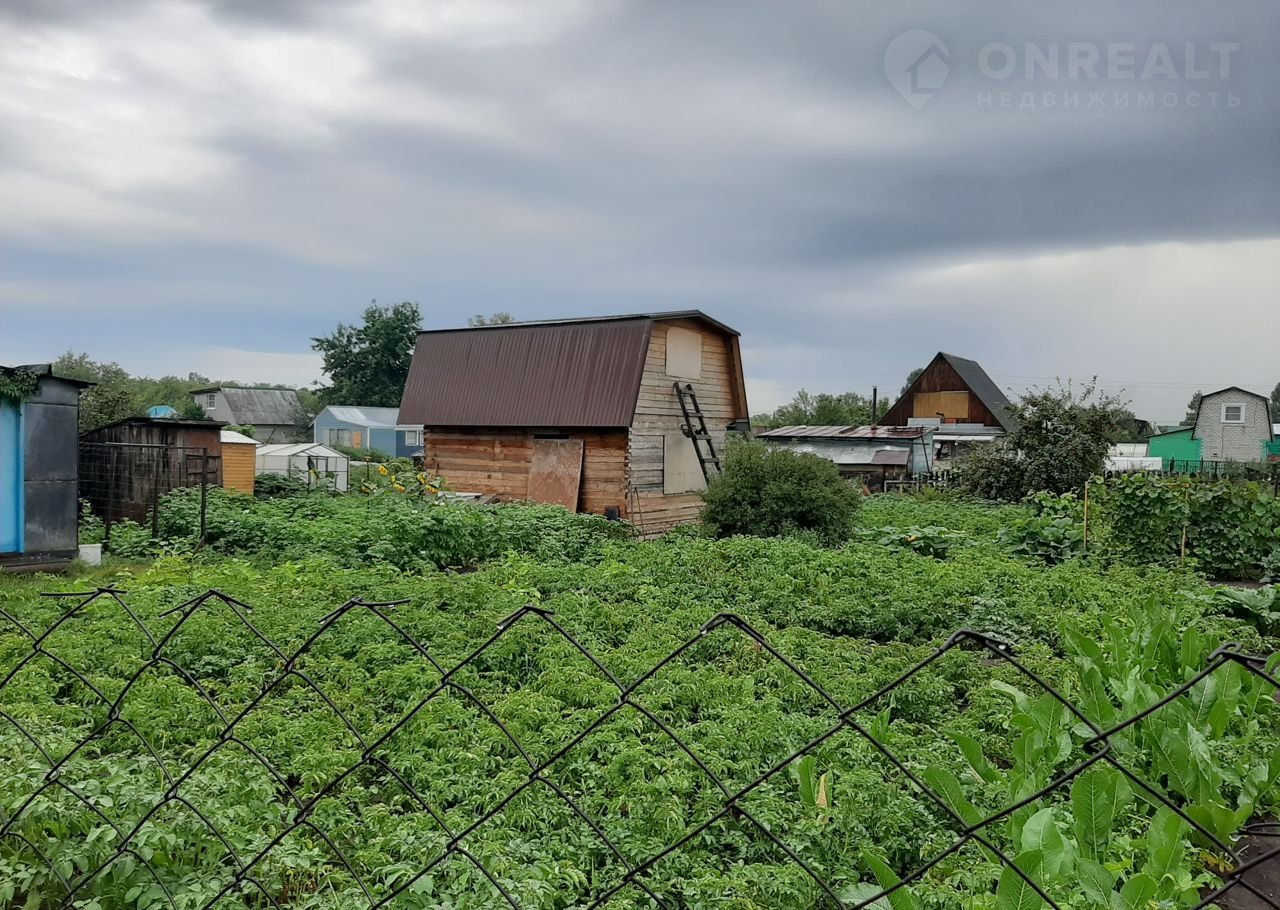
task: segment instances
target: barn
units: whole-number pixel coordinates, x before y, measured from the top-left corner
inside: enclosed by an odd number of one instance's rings
[[[397,422],[424,428],[424,467],[441,475],[452,490],[506,499],[559,503],[573,510],[626,518],[648,536],[697,519],[707,478],[717,471],[728,433],[750,428],[738,332],[701,312],[693,310],[424,331],[419,334]]]

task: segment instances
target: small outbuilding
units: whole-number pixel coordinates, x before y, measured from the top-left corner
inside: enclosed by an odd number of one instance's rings
[[[374,450],[393,457],[411,457],[419,454],[423,446],[423,429],[419,426],[398,424],[398,408],[342,406],[331,405],[324,408],[316,417],[313,424],[313,438],[315,442],[335,446],[340,446],[367,451]]]
[[[268,444],[258,446],[256,452],[256,472],[290,477],[305,481],[310,488],[326,487],[344,493],[348,488],[349,472],[349,460],[347,456],[325,445],[317,443],[293,443],[289,444]]]
[[[79,395],[90,383],[54,376],[49,364],[0,368],[0,570],[58,569],[76,559],[78,546],[77,445]]]
[[[699,518],[707,478],[717,472],[728,433],[750,430],[738,332],[698,310],[494,325],[420,332],[397,422],[424,428],[423,465],[456,491],[508,499],[558,503],[572,510],[628,518],[647,536]]]
[[[220,434],[222,453],[222,484],[224,488],[252,494],[255,488],[254,481],[256,470],[256,452],[259,445],[255,439],[234,431],[223,429]]]
[[[79,444],[80,497],[89,501],[92,511],[108,525],[127,519],[142,523],[153,513],[160,498],[172,490],[183,487],[218,486],[222,484],[222,423],[214,420],[136,416],[123,419],[81,434]]]

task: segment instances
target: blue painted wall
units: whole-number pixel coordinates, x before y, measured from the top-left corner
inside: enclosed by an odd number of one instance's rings
[[[23,553],[24,507],[24,452],[21,407],[10,402],[0,401],[0,553]]]
[[[339,420],[326,411],[317,416],[313,426],[313,442],[329,444],[329,429],[343,429],[361,433],[363,449],[376,449],[386,454],[398,457],[406,457],[421,449],[421,445],[410,446],[407,441],[408,431],[385,427],[371,429],[362,425]]]

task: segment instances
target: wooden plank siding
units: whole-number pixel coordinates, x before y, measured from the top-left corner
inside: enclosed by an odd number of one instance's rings
[[[529,475],[533,454],[534,430],[497,428],[427,428],[424,432],[424,463],[427,469],[443,477],[448,488],[460,492],[478,493],[510,501],[527,499],[529,495]],[[626,516],[627,436],[625,430],[583,430],[550,428],[537,430],[538,434],[559,435],[582,440],[584,445],[582,475],[578,498],[578,511],[602,514],[610,507],[618,508],[620,516]]]
[[[668,327],[676,326],[699,333],[702,339],[702,378],[679,380],[692,383],[718,454],[723,453],[728,425],[746,411],[736,351],[736,338],[709,330],[704,324],[690,319],[655,322],[649,344],[634,418],[629,433],[631,495],[628,502],[628,516],[646,537],[658,535],[677,525],[696,521],[703,505],[698,492],[664,493],[664,440],[679,432],[684,420],[673,385],[678,380],[666,374],[666,339]],[[694,442],[681,436],[678,443],[692,447]]]
[[[880,418],[879,424],[883,426],[907,426],[909,417],[936,417],[936,412],[940,410],[949,418],[989,426],[1000,426],[999,420],[971,390],[965,381],[945,359],[937,357],[929,365],[916,381],[908,393]],[[967,395],[967,409],[957,408],[954,402],[944,403],[935,395],[947,392],[963,393]]]
[[[224,443],[222,447],[222,484],[224,488],[252,494],[255,487],[256,445],[237,443]]]

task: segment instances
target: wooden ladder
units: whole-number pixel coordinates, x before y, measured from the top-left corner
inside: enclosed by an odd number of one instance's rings
[[[705,480],[710,481],[711,473],[708,466],[713,465],[717,474],[722,468],[703,414],[698,403],[697,396],[691,383],[682,384],[676,381],[674,387],[684,419],[681,430],[693,443]]]

